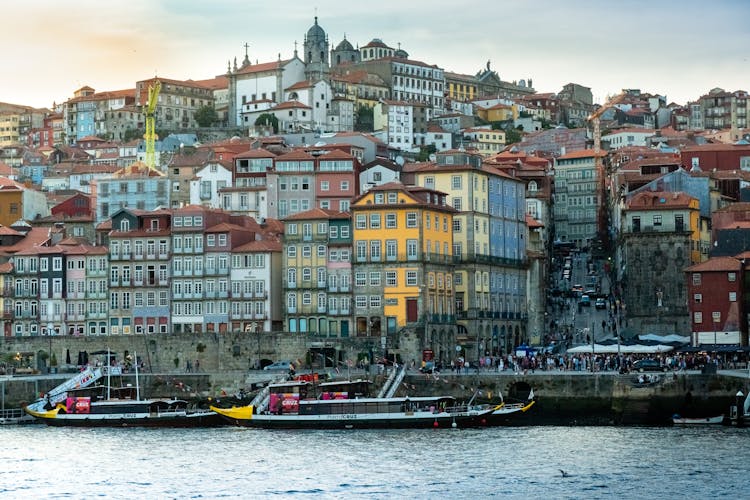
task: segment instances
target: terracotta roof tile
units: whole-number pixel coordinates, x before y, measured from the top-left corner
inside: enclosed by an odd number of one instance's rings
[[[715,257],[711,258],[706,261],[696,264],[685,269],[686,272],[709,272],[732,271],[739,271],[742,265],[740,261],[733,257],[724,256],[726,257]]]

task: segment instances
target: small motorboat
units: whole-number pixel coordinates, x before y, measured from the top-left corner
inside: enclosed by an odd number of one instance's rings
[[[724,419],[724,415],[705,417],[690,418],[682,417],[679,415],[673,415],[672,420],[673,424],[678,425],[719,425],[723,423]]]

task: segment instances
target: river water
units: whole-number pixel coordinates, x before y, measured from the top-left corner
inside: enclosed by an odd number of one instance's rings
[[[699,428],[590,427],[539,427],[366,431],[274,431],[232,427],[209,429],[71,429],[33,425],[0,427],[0,498],[159,498],[397,498],[475,498],[493,496],[508,498],[709,498],[724,497],[747,498],[750,493],[750,430],[719,426]]]

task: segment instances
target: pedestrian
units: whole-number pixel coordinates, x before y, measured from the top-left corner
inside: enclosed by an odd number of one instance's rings
[[[198,359],[196,359],[194,364],[195,372],[199,372],[200,370],[200,363]]]

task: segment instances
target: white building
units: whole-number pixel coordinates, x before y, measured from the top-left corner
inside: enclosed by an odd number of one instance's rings
[[[610,149],[619,149],[625,147],[637,146],[644,147],[648,147],[649,143],[648,139],[656,133],[653,129],[633,128],[627,128],[613,131],[612,133],[602,136],[601,141],[604,142],[608,142]]]
[[[190,180],[190,204],[203,206],[213,208],[220,208],[221,201],[219,191],[224,188],[232,186],[232,170],[231,165],[216,161],[212,161],[207,163],[195,172],[195,177]]]
[[[247,58],[242,67],[229,73],[229,88],[230,126],[252,126],[247,115],[242,113],[246,105],[256,103],[282,103],[285,97],[284,90],[305,79],[305,64],[297,57],[296,52],[292,59],[285,60],[251,65]]]

